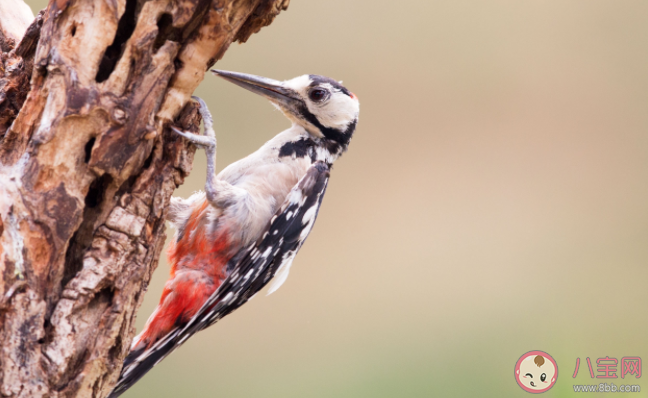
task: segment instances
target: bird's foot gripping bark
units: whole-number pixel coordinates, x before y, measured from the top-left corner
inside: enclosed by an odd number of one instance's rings
[[[201,135],[182,131],[172,126],[171,129],[178,134],[190,141],[197,146],[207,150],[215,150],[216,146],[216,140],[215,133],[213,129],[213,118],[205,102],[200,97],[193,96],[192,98],[198,102],[200,106],[199,111],[203,119],[204,129],[203,134]]]
[[[213,137],[186,132],[184,132],[172,126],[171,125],[171,129],[176,133],[180,135],[190,141],[195,145],[201,148],[206,149],[211,149],[216,147],[216,139]]]
[[[200,106],[199,111],[203,119],[204,130],[202,135],[181,131],[172,126],[171,129],[178,134],[190,141],[195,145],[205,150],[207,159],[207,176],[205,186],[206,197],[210,204],[218,207],[219,199],[224,200],[232,196],[235,191],[231,185],[223,181],[217,180],[215,172],[216,154],[216,147],[217,143],[213,126],[213,119],[209,110],[205,102],[200,97],[191,97],[198,102]]]

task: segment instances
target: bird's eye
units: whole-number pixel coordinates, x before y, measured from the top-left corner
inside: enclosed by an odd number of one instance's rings
[[[546,379],[546,374],[544,373],[542,373],[540,377],[541,381],[543,381],[543,383]]]
[[[318,89],[314,89],[309,92],[309,98],[313,101],[318,102],[322,101],[328,97],[328,91],[325,90],[320,88],[316,88]]]

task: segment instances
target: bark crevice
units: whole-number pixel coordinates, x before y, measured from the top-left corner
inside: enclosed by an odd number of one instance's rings
[[[100,63],[96,78],[97,83],[103,82],[109,78],[113,71],[117,63],[123,54],[124,45],[134,32],[136,26],[137,16],[137,0],[126,0],[125,10],[119,21],[116,33],[113,42],[106,50]],[[73,25],[74,32],[76,32],[76,25]]]

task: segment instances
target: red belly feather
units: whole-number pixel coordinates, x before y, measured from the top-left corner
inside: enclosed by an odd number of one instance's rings
[[[167,254],[171,269],[170,278],[165,285],[159,305],[149,319],[144,331],[140,334],[135,346],[144,344],[148,347],[171,330],[174,326],[187,322],[202,306],[209,297],[220,285],[226,276],[226,269],[227,263],[233,254],[226,227],[219,225],[213,232],[208,231],[209,221],[207,214],[209,204],[206,200],[195,207],[184,228],[184,232],[178,241],[173,240],[169,246]]]

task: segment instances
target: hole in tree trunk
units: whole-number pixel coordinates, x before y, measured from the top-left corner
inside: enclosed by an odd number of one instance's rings
[[[143,165],[143,170],[146,170],[151,166],[153,158],[154,158],[155,150],[155,146],[151,151],[150,155],[148,157],[145,161]]]
[[[136,18],[137,0],[127,0],[125,12],[120,19],[115,37],[113,42],[106,50],[98,70],[96,78],[96,82],[100,83],[108,79],[122,55],[124,46],[134,31],[136,24]]]
[[[111,304],[114,296],[114,292],[111,287],[106,287],[97,292],[88,305],[88,310],[90,311],[94,310],[98,308],[106,307]]]
[[[44,332],[44,337],[37,341],[41,344],[49,344],[52,340],[53,334],[52,336],[53,329],[50,321],[47,317],[44,322],[43,328]]]
[[[173,22],[173,18],[170,14],[166,13],[159,18],[157,24],[158,30],[158,34],[155,41],[154,46],[154,51],[155,53],[163,46],[166,41],[179,41],[181,34],[182,30],[178,28],[174,28],[172,24]]]
[[[83,263],[83,256],[86,251],[92,242],[93,236],[93,232],[97,219],[101,213],[101,205],[104,201],[106,191],[113,182],[113,178],[108,174],[104,174],[93,181],[86,196],[85,201],[86,206],[84,210],[83,219],[79,228],[72,237],[66,253],[64,272],[62,280],[62,287],[64,288],[70,280],[74,278],[78,272],[82,269]]]
[[[108,354],[111,358],[115,359],[116,358],[120,355],[123,348],[123,346],[122,348],[123,343],[121,335],[118,335],[116,339],[115,340],[115,344],[110,349]]]
[[[86,165],[90,161],[93,147],[96,141],[96,139],[97,138],[93,137],[86,143],[85,148],[85,161]]]
[[[90,187],[85,199],[85,203],[87,207],[91,208],[95,208],[103,201],[104,195],[106,189],[113,181],[112,177],[108,174],[105,174],[100,177],[94,180]]]

